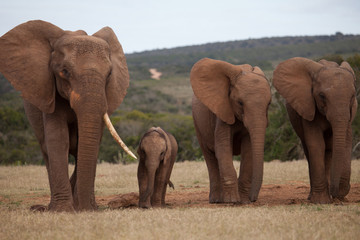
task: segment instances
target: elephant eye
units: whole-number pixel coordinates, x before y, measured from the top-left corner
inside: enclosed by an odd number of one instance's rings
[[[59,76],[62,78],[68,78],[70,74],[68,70],[66,69],[64,69],[59,72]]]
[[[319,93],[319,96],[324,102],[326,98],[324,94],[324,93],[320,92],[322,93]]]
[[[241,107],[242,106],[244,105],[242,101],[238,101],[238,103]]]

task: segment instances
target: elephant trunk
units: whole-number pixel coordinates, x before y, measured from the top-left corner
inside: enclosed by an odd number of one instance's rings
[[[264,149],[265,135],[266,127],[266,123],[265,123],[260,126],[254,128],[250,128],[250,135],[252,150],[252,176],[250,193],[249,198],[251,202],[255,202],[257,200],[260,189],[262,184],[263,176],[263,167]]]
[[[146,190],[143,195],[144,196],[140,196],[140,207],[149,208],[151,207],[153,203],[151,202],[152,196],[154,192],[154,186],[155,180],[156,168],[152,167],[149,168],[148,166],[146,167],[147,171],[147,186]]]
[[[96,206],[94,194],[94,186],[96,170],[96,166],[99,149],[100,141],[102,133],[103,127],[102,114],[89,114],[90,110],[85,110],[86,114],[77,114],[78,118],[78,148],[76,174],[77,178],[76,180],[75,193],[74,199],[75,207],[79,210],[91,210],[96,209]],[[82,109],[91,108],[91,103],[90,106],[84,106]]]
[[[350,188],[350,182],[349,184],[350,176],[351,152],[346,146],[352,143],[347,143],[348,136],[347,138],[349,124],[348,120],[343,122],[337,123],[333,126],[333,147],[331,164],[330,171],[330,193],[333,198],[340,197],[344,197],[348,192]],[[340,184],[342,184],[344,189],[340,189]],[[343,174],[345,170],[345,176]]]

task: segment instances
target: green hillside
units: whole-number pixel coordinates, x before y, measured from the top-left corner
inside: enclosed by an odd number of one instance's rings
[[[297,56],[313,59],[325,58],[339,62],[343,60],[348,60],[358,75],[357,79],[360,80],[360,35],[344,35],[340,33],[328,36],[278,37],[214,43],[192,46],[141,52],[126,55],[131,80],[127,95],[119,108],[112,116],[113,123],[128,146],[135,151],[141,135],[151,126],[160,126],[174,134],[179,143],[178,161],[203,159],[196,139],[191,114],[191,103],[192,91],[189,81],[189,73],[194,63],[204,57],[227,61],[234,64],[240,64],[247,63],[260,66],[271,81],[273,70],[280,61]],[[25,117],[20,96],[2,76],[0,76],[0,164],[38,164],[42,162],[40,151],[33,134]],[[278,94],[274,94],[272,104],[269,111],[270,124],[267,131],[265,150],[265,160],[279,159],[283,161],[303,158],[301,146],[287,118],[286,111]],[[99,161],[126,163],[132,161],[116,144],[109,134],[105,129],[99,155]],[[354,145],[360,141],[360,117],[356,117],[354,124]],[[160,80],[151,79],[150,68],[155,68],[162,73]],[[360,156],[359,151],[354,151],[354,157]]]
[[[200,45],[141,52],[127,55],[127,59],[131,75],[133,80],[143,79],[150,76],[148,70],[150,68],[156,68],[166,76],[170,77],[176,75],[188,76],[192,66],[196,62],[200,59],[206,57],[227,61],[234,64],[242,64],[246,63],[259,66],[264,70],[272,70],[281,61],[296,56],[310,58],[312,59],[331,54],[338,54],[345,56],[360,52],[360,35],[344,35],[339,32],[334,35],[326,36],[280,37],[225,42],[211,43]]]

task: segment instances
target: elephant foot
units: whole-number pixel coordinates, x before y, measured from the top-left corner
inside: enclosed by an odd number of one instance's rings
[[[163,206],[161,203],[162,202],[153,202],[152,204],[151,202],[151,207],[155,208],[159,208]]]
[[[209,199],[209,203],[218,204],[216,203],[220,203],[222,202],[221,198],[221,194],[220,191],[211,191],[210,189]]]
[[[223,194],[223,201],[221,202],[226,203],[236,203],[240,202],[240,198],[237,190],[237,188],[235,192],[234,190],[228,191],[224,191]]]
[[[38,212],[44,212],[48,210],[48,207],[44,205],[32,205],[30,208],[31,211]]]
[[[248,194],[241,194],[240,192],[240,204],[250,204],[251,202],[249,198]]]
[[[139,202],[138,207],[139,205],[139,209],[140,208],[148,209],[152,207],[152,206],[149,201],[145,201],[147,202]]]
[[[75,212],[75,209],[72,203],[70,202],[52,202],[49,204],[48,211],[57,212]]]
[[[327,204],[332,203],[332,201],[328,192],[326,191],[318,193],[313,192],[311,193],[310,200],[311,203],[320,204]]]

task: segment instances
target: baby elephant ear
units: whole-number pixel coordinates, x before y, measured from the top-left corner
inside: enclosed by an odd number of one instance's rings
[[[164,158],[164,164],[165,164],[168,162],[166,161],[170,161],[171,153],[172,149],[172,145],[169,137],[167,132],[162,129],[163,128],[157,127],[156,130],[158,132],[165,138],[166,144],[167,149],[166,150]]]
[[[298,58],[292,58],[281,63],[277,67],[274,72],[273,77],[273,83],[278,92],[279,92],[296,112],[305,119],[309,121],[313,121],[315,114],[315,104],[312,93],[312,76],[320,70],[323,66],[323,65],[308,59],[304,58],[296,57]]]
[[[231,105],[229,97],[230,81],[242,72],[241,68],[226,62],[207,58],[205,58],[194,64],[190,74],[190,79],[193,91],[196,97],[218,117],[223,121],[229,124],[233,124],[235,121],[235,117]]]

